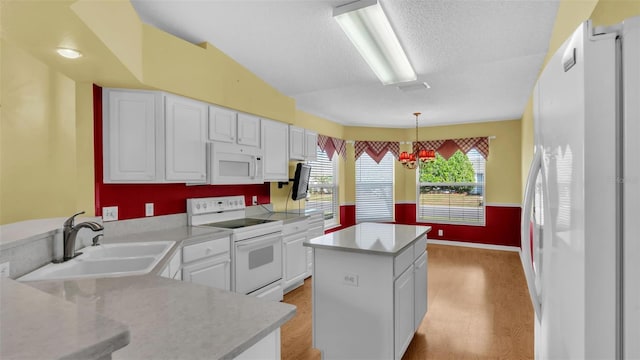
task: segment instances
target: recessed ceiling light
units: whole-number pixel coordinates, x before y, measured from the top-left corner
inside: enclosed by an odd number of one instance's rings
[[[74,59],[79,58],[83,56],[82,53],[77,50],[73,49],[65,48],[59,48],[56,50],[59,55],[65,57],[65,58]]]

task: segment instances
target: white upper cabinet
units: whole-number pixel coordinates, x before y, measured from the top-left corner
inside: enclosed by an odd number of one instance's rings
[[[157,170],[156,143],[161,131],[157,126],[158,119],[162,117],[162,98],[160,93],[145,91],[134,91],[115,89],[103,89],[103,178],[105,183],[118,182],[155,182]]]
[[[289,126],[290,148],[289,155],[291,160],[314,161],[316,160],[316,150],[318,134],[315,132],[294,126]]]
[[[249,146],[260,147],[260,129],[260,118],[251,115],[240,113],[238,113],[237,124],[237,143],[243,145]]]
[[[247,114],[241,113],[228,109],[211,105],[209,107],[209,132],[208,139],[214,141],[233,143],[249,146],[260,147],[261,133],[260,118]]]
[[[174,95],[165,95],[165,157],[166,161],[165,176],[167,181],[172,181],[196,183],[206,181],[206,142],[208,105],[205,103]]]
[[[317,133],[309,130],[305,130],[305,161],[317,161],[317,153],[316,148],[317,150],[318,135]]]
[[[293,126],[289,127],[290,144],[290,148],[289,155],[291,160],[304,160],[305,150],[305,135],[304,130],[305,129]]]
[[[209,138],[210,140],[234,143],[236,142],[237,112],[227,109],[215,106],[209,106]]]
[[[207,105],[197,101],[160,92],[104,88],[103,93],[103,179],[105,183],[197,183],[206,181],[206,151]]]
[[[288,125],[280,122],[264,119],[262,119],[261,124],[262,142],[264,157],[264,181],[288,181],[289,143]]]

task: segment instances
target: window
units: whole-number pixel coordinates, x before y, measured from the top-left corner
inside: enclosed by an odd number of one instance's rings
[[[309,194],[307,200],[306,208],[322,210],[324,214],[325,223],[325,227],[333,226],[338,224],[338,189],[337,162],[338,156],[336,153],[331,161],[326,153],[317,146],[317,160],[308,163],[311,167],[309,186]]]
[[[380,163],[376,163],[367,153],[363,153],[356,161],[356,222],[371,221],[393,221],[393,188],[394,166],[395,158],[391,152],[387,152]]]
[[[420,166],[419,176],[417,217],[419,222],[448,223],[478,225],[484,225],[485,221],[484,191],[485,187],[485,158],[475,149],[471,149],[466,155],[459,150],[447,160],[437,153],[436,160]]]

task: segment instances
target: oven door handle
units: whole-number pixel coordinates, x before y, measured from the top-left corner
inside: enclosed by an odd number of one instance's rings
[[[280,235],[276,235],[269,238],[267,238],[252,240],[243,241],[236,243],[236,248],[240,250],[249,249],[249,250],[261,247],[268,244],[276,243],[281,240],[281,236]]]

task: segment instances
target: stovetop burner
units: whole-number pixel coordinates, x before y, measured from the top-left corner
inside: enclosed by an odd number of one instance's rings
[[[203,224],[199,226],[207,226],[221,228],[231,229],[235,229],[262,224],[269,223],[277,220],[269,220],[249,218],[240,218],[242,219],[237,219],[219,222]]]

